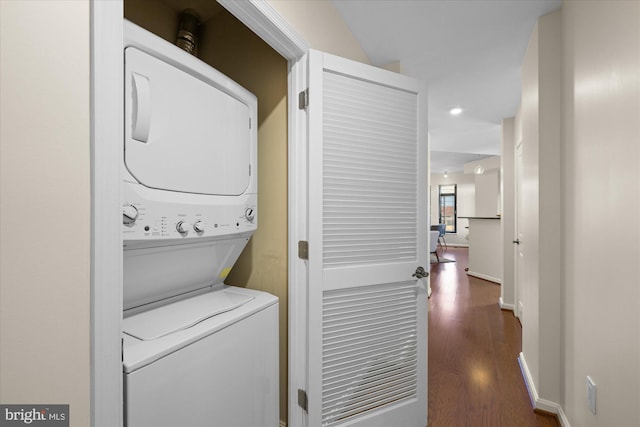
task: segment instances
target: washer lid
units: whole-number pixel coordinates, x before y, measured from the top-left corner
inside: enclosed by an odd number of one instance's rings
[[[123,332],[134,337],[144,341],[150,341],[190,327],[198,323],[222,313],[230,311],[243,305],[254,299],[253,297],[240,294],[225,289],[204,294],[134,315],[123,320]]]
[[[125,52],[125,166],[138,182],[147,187],[164,190],[213,195],[242,195],[249,187],[251,170],[250,166],[251,114],[248,105],[230,94],[233,88],[221,89],[223,76],[211,68],[209,75],[193,75],[134,47],[126,47]]]

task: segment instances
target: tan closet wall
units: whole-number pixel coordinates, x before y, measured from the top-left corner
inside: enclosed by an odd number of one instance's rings
[[[287,420],[287,357],[288,353],[287,314],[288,277],[287,244],[287,61],[227,12],[223,11],[210,20],[202,35],[201,58],[239,83],[258,97],[258,228],[225,282],[230,285],[243,286],[268,292],[279,297],[280,302],[280,347],[280,419]]]

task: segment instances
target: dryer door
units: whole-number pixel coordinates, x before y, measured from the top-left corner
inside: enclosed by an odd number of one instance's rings
[[[240,195],[248,188],[250,177],[250,111],[248,106],[214,86],[216,78],[221,75],[211,68],[211,76],[194,76],[134,47],[127,47],[125,53],[125,166],[138,182],[147,187],[173,191],[217,195]]]

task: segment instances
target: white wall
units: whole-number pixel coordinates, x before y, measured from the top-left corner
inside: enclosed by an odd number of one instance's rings
[[[522,134],[524,157],[525,227],[526,261],[525,306],[523,322],[523,353],[539,398],[536,405],[542,408],[549,403],[559,403],[561,416],[566,425],[585,427],[623,427],[640,425],[640,313],[638,306],[640,297],[640,151],[640,2],[630,1],[587,2],[569,0],[564,2],[561,11],[541,18],[531,38],[523,66],[523,93],[521,109],[516,119],[516,142]],[[597,386],[597,414],[591,414],[586,403],[586,376],[591,376]],[[623,237],[613,231],[616,223],[627,224]]]
[[[522,99],[523,195],[524,208],[521,250],[524,255],[523,311],[521,318],[523,329],[523,353],[537,391],[541,398],[556,403],[560,401],[560,364],[561,338],[559,325],[561,317],[561,232],[560,161],[561,55],[560,11],[556,11],[540,18],[534,30],[524,59],[522,75]]]
[[[564,79],[562,176],[564,181],[563,216],[563,333],[564,351],[563,390],[561,402],[573,427],[613,426],[640,426],[640,418],[640,220],[640,1],[612,1],[602,2],[564,1],[562,14]],[[585,383],[587,374],[597,383],[597,415],[590,414],[585,402]],[[615,232],[617,224],[624,224],[624,233]]]
[[[90,315],[89,311],[90,273],[90,108],[89,2],[61,1],[0,1],[0,283],[0,401],[5,404],[70,403],[70,426],[83,427],[90,425]]]
[[[500,214],[500,176],[499,169],[493,169],[480,174],[475,174],[475,215],[481,217],[494,217]]]
[[[468,275],[477,277],[501,284],[503,263],[502,252],[502,245],[501,220],[496,219],[472,218],[468,220],[470,224],[469,233]]]
[[[518,276],[524,280],[520,287],[523,292],[518,298],[522,305],[522,311],[520,318],[523,327],[522,332],[522,349],[535,386],[539,385],[539,338],[538,315],[539,309],[538,302],[539,270],[537,254],[538,246],[537,212],[538,190],[538,176],[537,172],[538,164],[538,92],[538,64],[539,26],[536,25],[531,36],[522,67],[522,97],[521,104],[522,154],[523,158],[521,187],[523,213],[519,216],[522,220],[518,227],[522,238],[520,248],[523,254],[519,266],[524,273]]]
[[[338,12],[329,0],[316,1],[284,0],[267,0],[270,5],[299,33],[312,48],[364,63],[369,64],[369,59],[359,43]]]
[[[561,271],[562,267],[561,244],[561,167],[560,163],[561,127],[561,60],[562,56],[561,41],[561,11],[556,11],[540,18],[539,23],[540,48],[539,59],[539,162],[538,169],[540,197],[538,201],[538,218],[539,302],[541,309],[539,316],[539,328],[540,338],[545,344],[539,348],[540,362],[545,368],[540,373],[540,393],[547,399],[557,402],[560,395],[560,365],[561,331],[558,327],[561,317]]]
[[[503,265],[501,295],[501,303],[502,307],[512,309],[515,307],[515,250],[513,241],[516,237],[515,226],[515,134],[515,118],[509,118],[502,121],[501,160],[501,215],[503,258]]]
[[[448,178],[444,178],[444,174],[431,174],[430,189],[431,194],[430,219],[430,224],[438,224],[439,220],[438,198],[439,194],[439,185],[457,184],[457,213],[458,217],[456,234],[447,234],[445,238],[448,245],[461,246],[468,246],[468,220],[460,218],[460,216],[475,216],[475,180],[473,174],[454,173],[456,174],[448,174]]]
[[[464,173],[468,173],[472,174],[475,173],[475,169],[479,166],[486,171],[493,169],[499,169],[501,166],[501,161],[500,156],[491,156],[482,159],[470,162],[464,164]]]

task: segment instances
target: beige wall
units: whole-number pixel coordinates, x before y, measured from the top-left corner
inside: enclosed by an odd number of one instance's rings
[[[561,313],[561,283],[560,170],[559,160],[560,156],[561,61],[560,12],[556,11],[540,18],[534,30],[524,59],[522,75],[523,86],[521,111],[523,166],[523,216],[521,249],[523,253],[524,277],[521,320],[523,325],[523,352],[537,391],[542,399],[558,402],[560,398],[560,362],[561,338],[559,325]]]
[[[538,225],[538,142],[539,76],[538,65],[539,27],[536,25],[531,36],[522,67],[522,89],[521,114],[522,138],[522,178],[521,182],[522,206],[521,221],[519,229],[522,236],[520,248],[525,256],[521,257],[518,267],[523,269],[523,274],[518,276],[524,283],[519,284],[523,294],[518,297],[522,307],[520,318],[523,327],[522,332],[522,350],[536,388],[539,383],[539,331],[538,320],[539,306],[538,299],[539,277],[538,254],[537,255],[539,234]]]
[[[640,1],[609,1],[603,2],[565,1],[563,5],[562,22],[564,80],[562,176],[564,181],[563,216],[564,235],[563,310],[564,360],[562,405],[572,426],[589,427],[595,426],[622,427],[640,425],[640,309],[640,155]],[[597,415],[591,414],[586,405],[586,375],[591,376],[597,385]]]
[[[570,426],[640,426],[640,387],[640,316],[637,307],[640,300],[640,167],[640,3],[635,1],[586,2],[569,0],[564,2],[561,11],[542,17],[531,38],[523,67],[523,95],[521,109],[516,119],[516,140],[522,134],[525,177],[526,220],[524,241],[539,248],[525,261],[535,263],[526,266],[525,301],[523,324],[523,351],[540,398],[560,404]],[[591,414],[586,403],[586,376],[591,376],[597,386],[597,414]],[[616,233],[617,224],[624,224],[624,233]],[[545,259],[547,253],[553,253],[555,260]],[[560,242],[548,238],[560,235]]]
[[[89,25],[89,3],[76,1],[0,1],[0,371],[0,403],[70,404],[70,426],[85,427],[89,425],[90,407],[90,255],[90,208]]]
[[[500,182],[501,184],[501,216],[503,259],[502,286],[501,287],[501,302],[505,308],[515,308],[515,251],[513,241],[516,237],[515,224],[515,121],[514,118],[503,119],[502,125]]]
[[[540,340],[545,343],[538,349],[540,356],[540,363],[546,368],[539,373],[539,392],[544,398],[557,402],[560,396],[560,371],[561,331],[558,327],[561,317],[561,271],[562,267],[561,248],[561,167],[560,163],[561,145],[561,62],[562,58],[561,39],[561,11],[556,11],[540,18],[539,23],[540,50],[539,57],[539,97],[538,188],[542,196],[538,198],[538,228],[537,243],[538,249],[539,283],[538,298],[541,309],[538,320]]]
[[[302,1],[298,0],[268,0],[266,1],[303,37],[311,48],[365,63],[370,64],[369,59],[358,41],[342,19],[337,10],[329,0]],[[399,69],[399,65],[390,65],[393,67]]]
[[[488,170],[481,174],[474,174],[475,182],[475,216],[494,217],[500,214],[500,199],[500,173],[499,169],[494,169],[492,170]]]

